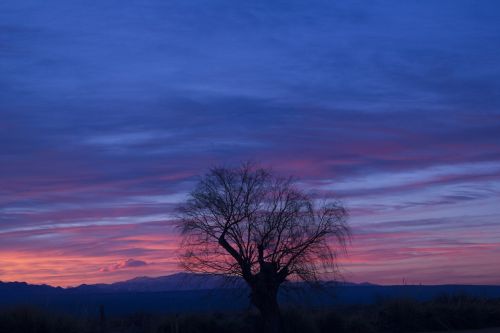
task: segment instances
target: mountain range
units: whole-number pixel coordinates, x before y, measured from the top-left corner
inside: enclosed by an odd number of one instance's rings
[[[248,290],[243,280],[235,279],[229,283],[223,276],[183,273],[159,277],[138,277],[130,280],[108,284],[81,285],[69,288],[54,287],[46,285],[31,285],[24,282],[0,282],[0,306],[34,305],[81,314],[94,313],[102,304],[109,313],[129,313],[141,311],[154,312],[162,312],[239,311],[249,308]],[[312,306],[331,306],[373,303],[384,299],[402,297],[426,300],[445,294],[464,294],[481,297],[500,298],[500,286],[470,285],[437,285],[433,286],[411,285],[384,286],[367,283],[358,284],[352,283],[327,283],[320,289],[310,288],[302,284],[291,284],[293,288],[287,288],[280,293],[279,298],[281,303],[304,304]]]

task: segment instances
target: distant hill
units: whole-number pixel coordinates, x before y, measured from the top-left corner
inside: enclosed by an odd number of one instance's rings
[[[41,293],[54,291],[56,290],[60,292],[65,291],[75,293],[102,293],[125,292],[157,292],[176,291],[201,290],[246,288],[245,283],[238,277],[229,279],[221,275],[205,274],[180,273],[170,275],[157,277],[137,277],[129,280],[106,284],[83,284],[79,286],[66,288],[54,287],[47,285],[31,285],[24,282],[0,282],[0,291],[19,292],[32,292]],[[348,282],[324,282],[328,286],[375,286],[375,284],[365,282],[360,284]]]
[[[109,284],[82,285],[68,290],[86,292],[156,292],[173,291],[196,290],[210,289],[231,288],[243,286],[243,282],[238,279],[227,280],[225,277],[216,275],[204,274],[180,273],[158,277],[137,277],[133,279]]]
[[[237,277],[229,279],[221,275],[205,274],[181,273],[178,273],[167,276],[153,277],[137,277],[129,280],[108,284],[81,285],[77,287],[67,289],[76,292],[155,292],[176,291],[199,290],[227,289],[240,288],[246,288],[244,281]],[[350,286],[370,286],[375,284],[365,283],[358,284],[347,282],[338,283],[330,282],[324,282],[329,286],[335,285]]]
[[[72,288],[53,287],[45,285],[31,285],[21,282],[0,283],[0,306],[7,306],[25,304],[43,306],[48,308],[82,314],[95,313],[100,305],[104,305],[108,313],[128,313],[140,311],[155,312],[162,312],[239,311],[249,307],[248,289],[242,281],[237,279],[228,284],[223,276],[180,273],[161,277],[140,277],[121,282],[106,284],[84,285]],[[361,284],[349,283],[326,283],[324,288],[319,289],[309,288],[301,284],[291,285],[294,287],[280,293],[280,303],[306,304],[312,306],[330,306],[354,304],[369,304],[383,299],[403,297],[426,300],[445,294],[467,294],[473,296],[500,298],[500,286],[447,285],[427,286],[383,286],[366,283]]]

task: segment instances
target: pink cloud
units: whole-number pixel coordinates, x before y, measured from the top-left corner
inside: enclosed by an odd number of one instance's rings
[[[147,266],[149,264],[146,262],[141,260],[129,259],[128,260],[124,260],[115,264],[108,266],[99,268],[100,273],[101,272],[110,272],[124,269],[131,268]]]

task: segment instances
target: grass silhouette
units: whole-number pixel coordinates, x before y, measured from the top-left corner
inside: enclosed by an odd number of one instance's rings
[[[500,299],[491,299],[472,297],[464,295],[448,296],[444,295],[430,301],[420,302],[406,298],[389,300],[370,305],[317,309],[292,307],[284,310],[285,328],[287,333],[300,333],[304,332],[319,333],[339,332],[344,333],[413,332],[431,332],[469,330],[496,327],[500,327]],[[241,313],[227,313],[160,315],[140,312],[122,316],[105,316],[102,308],[96,310],[94,314],[76,316],[30,306],[17,306],[0,310],[0,333],[173,333],[225,333],[233,332],[250,333],[262,331],[262,322],[257,313],[251,310]]]

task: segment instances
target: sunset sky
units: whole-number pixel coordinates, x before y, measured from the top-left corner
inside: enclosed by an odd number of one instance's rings
[[[252,160],[273,168],[279,174],[297,176],[307,191],[339,197],[349,209],[353,238],[348,257],[342,257],[344,278],[352,282],[436,284],[450,283],[500,284],[500,0],[440,1],[303,1],[155,0],[133,1],[1,0],[0,5],[0,280],[71,286],[83,283],[112,282],[140,276],[160,276],[180,271],[176,257],[179,237],[172,225],[175,205],[183,200],[197,178],[211,166]]]

